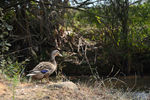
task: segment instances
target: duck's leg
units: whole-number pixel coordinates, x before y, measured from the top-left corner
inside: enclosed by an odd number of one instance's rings
[[[47,77],[47,83],[50,83],[49,77]]]
[[[44,79],[39,80],[41,81],[42,84],[42,80]]]
[[[47,83],[51,82],[49,80],[49,76],[47,76],[45,77],[47,82],[45,83]]]
[[[32,77],[29,77],[29,79],[28,83],[31,83],[32,81]]]

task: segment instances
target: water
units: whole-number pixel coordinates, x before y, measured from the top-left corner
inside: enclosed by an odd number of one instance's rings
[[[119,89],[122,88],[126,89],[126,90],[131,92],[132,93],[132,97],[135,98],[134,100],[138,100],[136,99],[140,100],[150,100],[150,76],[136,77],[138,76],[128,76],[124,77],[119,77],[119,79],[123,81],[124,83],[125,81],[125,85],[124,86],[120,86],[124,84],[119,84],[115,86]]]
[[[134,100],[150,100],[150,94],[143,91],[144,92],[140,91],[142,92],[134,92],[132,98],[134,98]]]
[[[150,76],[136,77],[138,76],[126,76],[124,77],[119,77],[119,79],[123,81],[124,83],[125,81],[126,86],[131,89],[133,90],[131,91],[139,91],[137,92],[143,91],[147,93],[149,93],[150,91]]]
[[[123,76],[119,77],[105,78],[102,79],[104,83],[107,88],[113,88],[119,90],[121,90],[125,92],[130,92],[130,95],[131,93],[133,98],[135,98],[132,100],[150,100],[150,76],[145,76],[141,77],[135,76]],[[73,80],[77,80],[83,82],[88,82],[91,78],[84,76],[82,77],[76,77],[75,79],[75,76]]]

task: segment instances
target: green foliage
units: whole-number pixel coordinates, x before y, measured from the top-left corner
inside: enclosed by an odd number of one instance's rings
[[[31,57],[30,66],[36,64],[40,61],[49,59],[49,55],[51,50],[55,48],[59,48],[71,52],[76,52],[76,61],[83,59],[84,64],[88,63],[84,59],[85,47],[87,42],[87,57],[91,66],[97,68],[98,70],[105,67],[108,72],[110,67],[115,66],[115,68],[121,69],[123,71],[129,68],[127,66],[138,66],[134,62],[138,62],[137,58],[141,58],[136,55],[141,54],[141,55],[145,52],[150,52],[150,41],[150,6],[149,2],[141,3],[134,5],[129,5],[124,2],[129,0],[107,0],[100,4],[99,3],[95,6],[88,7],[83,5],[84,9],[77,10],[71,9],[70,5],[63,0],[58,3],[57,0],[43,2],[41,5],[41,1],[31,1],[27,2],[19,0],[18,2],[17,0],[12,3],[12,1],[8,1],[5,3],[10,5],[16,2],[20,4],[15,7],[11,7],[4,15],[1,9],[0,26],[0,43],[1,68],[8,76],[18,75],[24,68],[25,63],[21,62],[23,59]],[[12,51],[19,51],[12,57],[6,57],[12,44]],[[79,40],[81,36],[85,40],[80,42],[85,42],[80,44],[79,46]],[[66,30],[71,30],[71,33],[65,34]],[[148,59],[147,55],[141,57]],[[93,48],[90,48],[90,44],[92,44]],[[93,63],[93,59],[98,62]],[[81,53],[78,51],[82,48]],[[97,49],[93,49],[95,45]],[[9,38],[12,43],[9,43]],[[94,54],[97,50],[97,55]],[[21,55],[21,58],[17,57]],[[8,24],[14,25],[12,26]],[[138,65],[141,66],[142,64]]]
[[[12,88],[11,88],[13,96],[12,97],[13,100],[15,100],[16,90],[17,84],[19,83],[18,76],[17,75],[13,77],[12,84]]]
[[[149,49],[150,44],[149,39],[150,41],[150,4],[147,2],[135,5],[130,5],[126,14],[124,10],[122,7],[125,2],[121,1],[119,1],[116,3],[112,1],[107,5],[104,4],[93,7],[92,7],[87,11],[90,13],[81,12],[77,12],[75,16],[74,17],[75,22],[78,22],[77,26],[79,26],[80,31],[86,39],[89,39],[95,41],[99,41],[103,47],[101,54],[98,54],[97,60],[101,62],[97,64],[103,66],[102,68],[115,66],[117,68],[115,69],[120,69],[124,71],[132,66],[137,66],[137,68],[135,67],[131,70],[135,70],[137,69],[144,65],[143,64],[141,60],[139,65],[135,63],[139,61],[136,59],[141,59],[140,57],[135,58],[135,55],[144,53],[145,52],[150,52],[150,47]],[[142,55],[142,60],[147,58],[148,57]],[[90,31],[88,29],[90,25],[90,27],[92,27]],[[126,26],[124,25],[125,20],[126,22]],[[122,43],[124,41],[127,43]],[[127,20],[123,19],[127,18]],[[91,32],[92,29],[93,32]],[[108,70],[108,68],[105,69]]]
[[[10,77],[14,77],[18,76],[18,79],[20,77],[20,73],[22,73],[22,70],[23,72],[25,67],[24,66],[27,62],[28,61],[30,60],[26,59],[25,61],[21,62],[15,61],[14,63],[9,57],[7,60],[7,64],[4,65],[6,65],[4,69],[4,73]]]
[[[8,41],[4,39],[8,36],[8,31],[10,31],[14,28],[12,26],[7,24],[4,19],[4,14],[2,12],[2,8],[0,8],[0,33],[1,31],[0,38],[0,54],[2,54],[9,50],[9,46],[10,48],[11,44],[7,42]]]
[[[25,67],[22,65],[25,65],[28,60],[27,58],[26,60],[21,62],[21,63],[17,61],[11,60],[15,58],[16,57],[11,57],[7,56],[9,49],[11,45],[8,41],[7,38],[9,36],[9,32],[12,31],[13,28],[14,27],[6,23],[5,19],[4,18],[5,15],[2,12],[2,8],[0,8],[0,32],[3,34],[0,34],[0,70],[2,70],[2,73],[8,75],[8,77],[19,77],[20,73],[24,70]]]
[[[130,20],[130,27],[129,25],[131,32],[130,30],[129,37],[129,42],[131,42],[134,47],[137,47],[143,49],[149,48],[149,44],[148,44],[145,42],[144,42],[146,38],[150,36],[150,19],[149,21],[150,17],[150,5],[149,3],[145,3],[137,6],[132,6],[131,5],[129,14]]]
[[[4,9],[0,8],[0,32],[3,34],[0,34],[0,57],[1,55],[0,63],[0,67],[2,70],[2,72],[5,66],[6,66],[7,60],[5,58],[5,53],[10,49],[8,48],[12,45],[10,44],[9,44],[5,38],[8,36],[8,30],[11,30],[12,28],[13,27],[9,25],[5,22],[4,17],[4,13],[3,15],[2,10]]]

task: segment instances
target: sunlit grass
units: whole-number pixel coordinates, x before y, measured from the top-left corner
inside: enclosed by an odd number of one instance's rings
[[[17,79],[19,79],[18,76],[17,76],[10,80],[9,81],[11,85],[8,86],[10,91],[11,91],[11,96],[9,99],[15,100],[24,99],[32,100],[35,99],[44,99],[68,100],[142,100],[142,98],[141,96],[136,94],[136,92],[133,92],[126,86],[127,89],[121,88],[120,89],[116,88],[119,82],[123,84],[124,85],[126,85],[126,83],[114,77],[105,79],[97,80],[90,78],[89,80],[82,82],[84,81],[80,80],[74,83],[77,85],[78,89],[79,90],[74,90],[66,88],[50,88],[48,87],[51,83],[48,84],[43,82],[44,83],[36,82],[37,81],[29,83],[28,84],[28,80],[26,78],[21,81]],[[55,83],[64,81],[64,79],[57,78],[59,79],[55,80],[57,79],[51,79],[51,82]],[[65,76],[62,78],[66,78],[67,81],[69,81]],[[2,81],[2,78],[1,79]]]

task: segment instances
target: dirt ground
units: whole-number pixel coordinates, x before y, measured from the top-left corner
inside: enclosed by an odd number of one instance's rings
[[[14,100],[12,99],[17,100],[100,100],[100,98],[104,98],[102,96],[102,94],[97,94],[97,96],[93,96],[92,94],[93,94],[92,92],[85,89],[84,88],[77,90],[68,89],[64,88],[59,89],[57,88],[47,88],[47,85],[49,84],[38,84],[26,83],[22,83],[18,84],[18,87],[17,85],[13,91],[12,88],[11,90],[12,86],[8,86],[2,83],[0,83],[0,100]]]
[[[1,81],[0,84],[0,96],[5,94],[8,90],[6,85],[4,85]]]
[[[99,86],[93,87],[86,84],[82,84],[76,83],[78,88],[76,91],[76,89],[62,88],[53,88],[47,87],[52,83],[32,83],[24,82],[15,84],[11,81],[6,81],[0,78],[0,100],[129,100],[129,98],[127,98],[119,92],[117,94],[117,92],[112,94],[108,89]]]
[[[7,100],[10,98],[11,93],[9,88],[8,87],[7,83],[3,80],[0,78],[0,100]],[[5,98],[6,99],[4,99],[4,98]]]
[[[104,89],[96,88],[87,87],[83,85],[82,86],[78,86],[79,88],[78,90],[74,90],[66,88],[47,88],[48,84],[44,84],[26,83],[19,83],[14,89],[13,87],[12,84],[7,84],[7,85],[1,82],[0,85],[0,100],[129,100],[127,99],[121,98],[118,96],[114,96],[110,94],[108,94],[108,91]],[[12,87],[13,89],[12,91]]]

